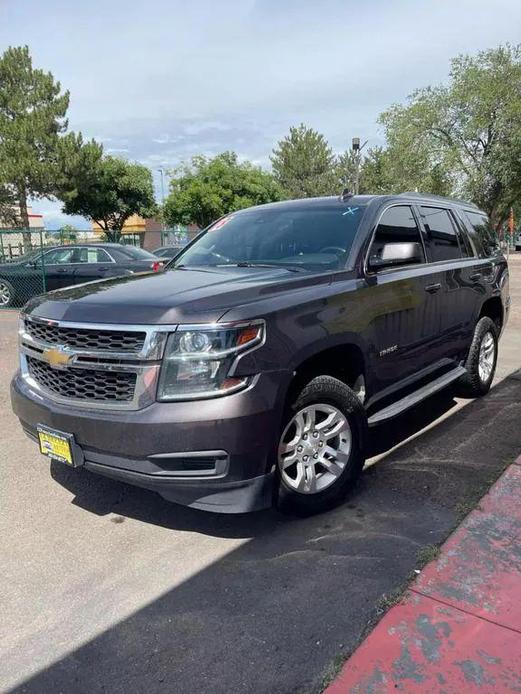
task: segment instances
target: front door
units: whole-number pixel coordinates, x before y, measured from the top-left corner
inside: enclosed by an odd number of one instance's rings
[[[376,227],[366,262],[366,295],[364,303],[367,307],[368,334],[371,340],[368,379],[373,381],[369,387],[373,393],[390,392],[413,381],[427,370],[436,368],[439,357],[440,306],[439,293],[441,286],[426,274],[426,259],[424,241],[413,208],[408,205],[393,205],[384,211]],[[415,256],[401,262],[395,260],[391,266],[382,265],[382,260],[393,244],[415,244],[416,251]]]
[[[74,283],[74,268],[75,270],[74,257],[75,247],[69,247],[65,246],[60,248],[56,248],[46,252],[43,255],[43,266],[42,270],[45,276],[45,287],[47,291],[64,287],[69,286]]]

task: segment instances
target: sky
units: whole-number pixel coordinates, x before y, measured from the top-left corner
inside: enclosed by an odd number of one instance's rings
[[[323,133],[337,152],[345,149],[355,135],[372,145],[384,143],[376,117],[393,103],[402,101],[416,88],[447,80],[450,58],[460,53],[472,53],[507,42],[521,43],[521,0],[367,0],[363,3],[350,0],[63,0],[0,0],[0,53],[9,45],[29,45],[35,66],[51,71],[70,94],[69,127],[102,142],[106,152],[140,162],[152,168],[158,199],[162,198],[159,168],[169,169],[196,154],[214,155],[228,148],[267,168],[273,144],[301,121]],[[59,203],[44,200],[33,203],[33,210],[43,213],[47,227],[55,228],[66,222],[88,227],[84,220],[62,216]]]

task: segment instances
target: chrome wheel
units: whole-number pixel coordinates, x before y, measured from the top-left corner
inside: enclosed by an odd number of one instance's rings
[[[11,301],[11,290],[10,286],[6,283],[0,280],[0,306],[8,306]]]
[[[478,371],[480,379],[483,383],[487,382],[491,374],[494,367],[496,346],[494,338],[491,332],[489,330],[483,337],[480,347]]]
[[[278,461],[281,477],[287,486],[301,494],[312,494],[320,492],[332,485],[341,475],[348,462],[352,445],[352,437],[350,425],[344,414],[336,407],[326,404],[315,404],[299,410],[292,418],[284,430],[279,444]]]

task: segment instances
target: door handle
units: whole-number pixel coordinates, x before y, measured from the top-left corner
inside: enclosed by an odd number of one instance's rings
[[[425,286],[425,291],[429,293],[433,294],[440,290],[441,288],[441,283],[436,283]]]
[[[482,278],[482,274],[481,272],[477,272],[469,276],[469,279],[472,281],[477,281]]]

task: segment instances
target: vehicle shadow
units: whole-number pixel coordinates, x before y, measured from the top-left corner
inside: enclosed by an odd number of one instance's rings
[[[335,656],[352,650],[369,622],[376,617],[382,598],[402,586],[417,564],[420,548],[443,542],[463,513],[521,451],[521,378],[518,374],[499,383],[486,398],[468,403],[440,421],[435,417],[455,407],[450,393],[432,400],[386,429],[375,430],[374,451],[384,451],[436,421],[434,425],[368,468],[344,505],[318,516],[296,520],[268,512],[238,517],[215,516],[166,504],[153,494],[53,466],[55,479],[76,494],[74,502],[95,513],[127,516],[171,528],[179,528],[222,537],[253,538],[46,668],[12,691],[28,693],[59,691],[98,692],[182,692],[195,690],[215,694],[265,693],[284,694],[320,690],[321,677]],[[69,629],[68,619],[88,620],[92,604],[118,602],[118,590],[96,585],[95,591],[82,593],[82,615],[74,608],[40,632],[17,646],[18,654],[37,652],[36,639],[64,643]]]
[[[119,522],[122,516],[172,529],[193,531],[218,537],[251,537],[271,532],[274,526],[283,522],[291,522],[291,517],[285,516],[272,509],[248,514],[228,515],[208,512],[188,508],[166,501],[156,493],[91,473],[86,470],[68,468],[57,462],[51,461],[51,477],[75,496],[72,503],[96,515],[114,515],[113,522]],[[419,407],[386,424],[371,429],[367,459],[382,454],[403,442],[451,411],[456,404],[452,392],[448,390],[429,399],[429,407]],[[346,502],[354,501],[359,491],[355,488]]]
[[[401,585],[415,566],[421,546],[439,543],[447,536],[469,499],[486,488],[508,461],[515,458],[521,448],[521,378],[511,377],[498,384],[485,399],[470,403],[439,422],[436,418],[455,407],[450,392],[431,400],[420,409],[374,432],[374,452],[382,453],[436,421],[436,425],[396,449],[367,470],[343,506],[318,516],[295,520],[270,512],[241,516],[218,516],[170,505],[151,493],[53,466],[54,477],[77,495],[74,502],[95,513],[131,517],[169,527],[226,537],[249,537],[253,539],[38,674],[17,690],[27,692],[56,691],[164,691],[167,684],[170,691],[265,692],[283,693],[319,690],[319,677],[335,655],[352,648],[375,611],[379,599]],[[61,639],[63,626],[50,626],[47,639]]]

